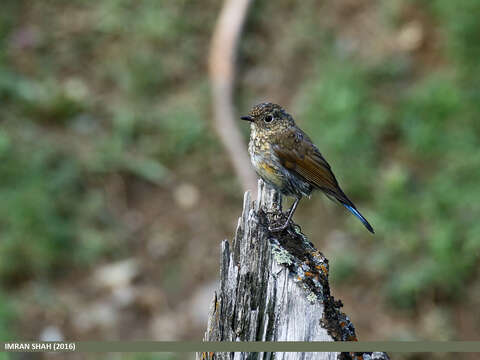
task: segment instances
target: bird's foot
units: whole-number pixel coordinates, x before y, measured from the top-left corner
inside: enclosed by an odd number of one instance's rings
[[[269,231],[274,232],[279,232],[284,230],[289,226],[290,222],[289,218],[283,225],[279,226],[270,226],[268,227]]]
[[[302,233],[302,229],[301,229],[300,225],[297,224],[292,222],[292,225],[290,229],[288,229],[288,231],[291,235],[295,235],[299,233]]]

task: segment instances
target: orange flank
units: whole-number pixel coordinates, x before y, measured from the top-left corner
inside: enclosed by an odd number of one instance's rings
[[[283,182],[283,181],[280,174],[274,167],[270,165],[266,162],[260,162],[258,165],[257,171],[262,178],[267,179],[272,183],[280,187],[282,186]]]
[[[276,170],[265,162],[262,162],[260,165],[263,170],[272,175],[274,175],[276,174]]]

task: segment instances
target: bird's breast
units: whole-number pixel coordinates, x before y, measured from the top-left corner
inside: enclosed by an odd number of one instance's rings
[[[278,189],[283,189],[285,179],[281,170],[281,166],[276,159],[272,151],[271,145],[266,141],[262,141],[257,138],[252,137],[249,144],[249,152],[252,164],[260,177]]]

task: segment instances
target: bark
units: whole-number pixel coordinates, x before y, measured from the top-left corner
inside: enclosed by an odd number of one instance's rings
[[[349,318],[341,311],[342,303],[331,296],[328,278],[329,264],[323,254],[314,247],[296,224],[292,224],[284,231],[275,234],[268,230],[268,225],[274,223],[281,224],[287,217],[281,210],[281,195],[259,179],[257,202],[251,202],[249,191],[245,193],[243,209],[232,245],[226,240],[222,241],[221,268],[221,284],[219,292],[215,293],[204,341],[356,341],[355,329]],[[385,353],[288,353],[206,353],[198,354],[198,358],[209,359],[360,359],[366,360],[377,359],[389,359]]]

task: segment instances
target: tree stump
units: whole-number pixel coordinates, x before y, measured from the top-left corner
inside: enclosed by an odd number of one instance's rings
[[[248,190],[245,194],[242,214],[239,220],[232,246],[225,239],[221,245],[221,283],[219,292],[215,293],[204,341],[357,341],[354,327],[348,316],[341,311],[342,303],[331,296],[328,278],[329,265],[328,261],[321,252],[316,249],[296,224],[292,224],[282,232],[269,232],[268,225],[274,223],[283,223],[286,219],[286,215],[282,213],[281,194],[259,179],[257,202],[252,202]],[[332,352],[314,353],[240,353],[206,353],[198,354],[198,358],[205,359],[346,359],[380,360],[389,358],[385,353],[336,353]]]

